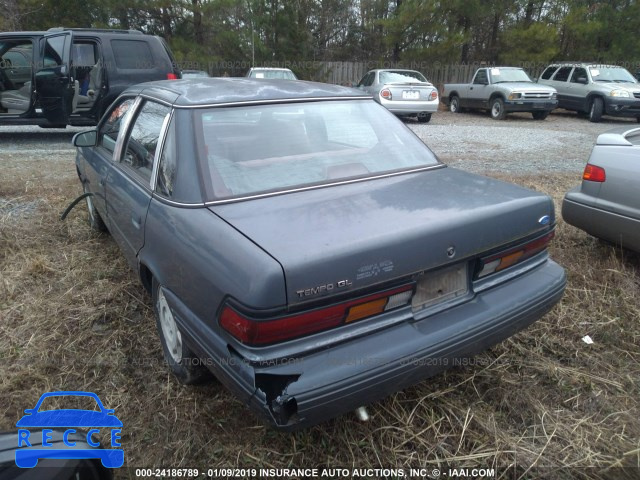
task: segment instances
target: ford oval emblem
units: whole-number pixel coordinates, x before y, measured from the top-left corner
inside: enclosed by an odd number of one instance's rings
[[[540,218],[538,221],[539,224],[545,226],[549,224],[551,219],[549,215],[545,215],[541,217]]]

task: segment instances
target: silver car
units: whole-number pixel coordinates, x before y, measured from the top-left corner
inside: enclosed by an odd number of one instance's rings
[[[396,69],[375,69],[365,74],[358,84],[357,87],[371,94],[375,101],[386,107],[390,111],[399,117],[408,116],[417,116],[418,121],[424,123],[429,122],[432,114],[438,110],[439,99],[437,90],[419,71]]]
[[[297,77],[289,68],[256,67],[252,67],[248,72],[246,76],[248,78],[260,79],[293,80],[297,80]]]
[[[544,70],[538,82],[555,88],[558,93],[558,107],[587,115],[591,122],[599,122],[603,114],[624,117],[635,117],[640,123],[640,85],[632,75],[625,69],[618,66],[581,63],[564,63],[551,65]]]
[[[584,171],[582,184],[567,193],[563,201],[562,216],[566,222],[581,229],[594,236],[640,253],[640,197],[637,192],[640,184],[640,128],[619,127],[599,136]]]

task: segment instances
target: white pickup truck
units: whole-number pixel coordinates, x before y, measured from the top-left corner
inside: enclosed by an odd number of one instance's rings
[[[444,104],[448,106],[451,112],[456,113],[460,112],[464,109],[476,109],[489,110],[493,119],[503,120],[508,112],[531,112],[535,120],[544,120],[552,110],[558,106],[557,91],[552,87],[535,83],[530,78],[523,69],[514,67],[488,67],[478,69],[475,74],[470,84],[445,84],[441,99]]]

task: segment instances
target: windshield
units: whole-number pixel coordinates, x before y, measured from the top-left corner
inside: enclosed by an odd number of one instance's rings
[[[289,70],[252,70],[249,78],[279,79],[294,80],[298,78]]]
[[[370,100],[344,100],[264,105],[196,110],[196,129],[204,145],[202,155],[205,159],[205,177],[215,195],[209,201],[291,189],[306,186],[317,185],[436,165],[438,161],[422,141],[383,107]]]
[[[531,82],[530,78],[523,70],[519,69],[509,69],[491,68],[490,71],[492,83],[511,82]]]
[[[634,77],[625,69],[621,67],[603,67],[591,66],[589,69],[593,81],[600,82],[632,83],[637,83]]]
[[[379,75],[380,83],[415,83],[416,81],[423,82],[428,82],[426,78],[419,72],[415,71],[401,70],[395,71],[382,71]]]

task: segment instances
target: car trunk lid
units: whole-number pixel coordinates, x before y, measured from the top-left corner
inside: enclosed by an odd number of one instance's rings
[[[388,89],[391,93],[391,101],[399,100],[412,101],[420,100],[424,101],[429,100],[431,93],[436,90],[433,84],[421,82],[409,82],[405,83],[388,83],[383,86],[382,89]]]
[[[552,202],[547,196],[510,184],[446,167],[428,171],[213,206],[209,208],[261,247],[281,264],[285,274],[288,303],[292,306],[338,294],[385,284],[429,270],[475,257],[501,246],[549,229],[554,221]]]

